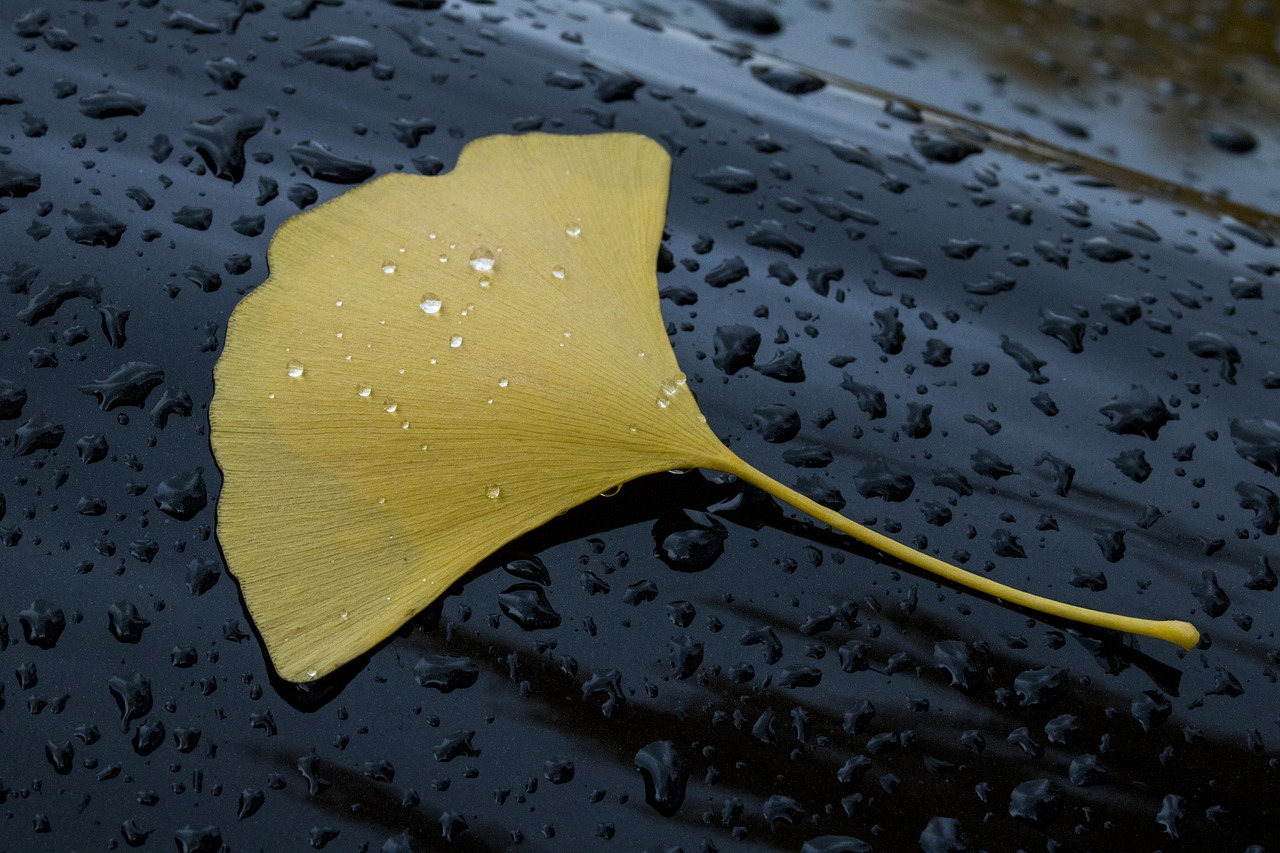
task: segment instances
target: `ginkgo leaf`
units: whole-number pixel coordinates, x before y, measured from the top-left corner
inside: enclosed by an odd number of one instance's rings
[[[661,147],[645,137],[623,134],[576,137],[536,135],[479,139],[465,147],[453,172],[440,176],[386,175],[283,223],[269,247],[270,278],[238,305],[230,320],[210,414],[213,447],[225,477],[217,518],[220,544],[279,675],[298,682],[322,676],[381,642],[500,546],[618,484],[667,469],[701,467],[731,473],[891,556],[1012,604],[1083,622],[1194,645],[1199,636],[1190,624],[1118,617],[1044,599],[963,571],[849,521],[759,472],[727,449],[705,422],[678,366],[661,317],[654,268],[665,216],[670,160]]]

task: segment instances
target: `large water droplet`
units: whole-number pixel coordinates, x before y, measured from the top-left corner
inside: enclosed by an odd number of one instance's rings
[[[301,378],[304,373],[304,367],[300,363],[294,362],[290,362],[287,367],[287,373],[290,378]]]
[[[463,341],[462,337],[459,335],[453,335],[450,340],[450,348],[458,348],[462,345]]]
[[[573,218],[567,225],[565,231],[566,234],[571,237],[578,237],[581,233],[581,220],[577,218]]]
[[[357,393],[359,397],[366,398],[370,397],[372,390],[370,386],[361,384],[357,388]]]
[[[646,793],[646,802],[664,816],[675,815],[685,799],[688,777],[688,762],[676,749],[671,741],[655,741],[640,749],[635,756],[635,765],[644,778]]]
[[[495,264],[495,258],[493,253],[488,247],[480,246],[473,251],[469,262],[472,268],[479,272],[486,272],[492,270]]]
[[[442,302],[439,296],[433,293],[426,293],[423,297],[419,304],[422,311],[430,315],[438,315],[442,306]]]

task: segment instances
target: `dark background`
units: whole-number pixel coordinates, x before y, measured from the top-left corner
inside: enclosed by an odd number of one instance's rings
[[[646,4],[612,12],[590,2],[145,2],[66,1],[14,7],[3,33],[0,304],[0,849],[361,850],[507,849],[1244,850],[1276,838],[1277,706],[1273,551],[1280,461],[1275,275],[1274,38],[1266,7],[1232,3],[1197,14],[1172,6],[1138,22],[1078,4],[837,4]],[[283,219],[377,172],[447,170],[470,138],[533,129],[556,132],[636,131],[657,138],[674,156],[669,232],[659,278],[673,345],[712,426],[747,460],[859,520],[1008,583],[1097,608],[1196,622],[1205,639],[1193,652],[1041,622],[895,566],[713,474],[657,475],[573,512],[505,550],[366,659],[306,690],[275,679],[215,544],[218,474],[206,437],[213,370],[230,310],[265,274],[266,240]],[[533,555],[545,562],[558,628],[526,631],[499,608],[511,557]],[[688,781],[685,798],[647,796],[639,762]],[[458,689],[432,687],[430,656],[452,657]]]

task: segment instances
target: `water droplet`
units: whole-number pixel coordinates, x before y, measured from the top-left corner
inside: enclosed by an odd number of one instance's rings
[[[269,400],[270,399],[274,400],[276,395],[274,393],[270,393],[267,395]]]
[[[483,288],[489,288],[491,283],[489,279],[485,278],[481,278],[479,281],[479,286]]]
[[[561,280],[565,279],[566,275],[566,271],[564,267],[560,265],[557,265],[552,268],[551,272],[554,278]]]
[[[393,275],[396,271],[396,267],[394,264],[387,262],[382,267],[382,272],[387,275]]]
[[[379,497],[377,501],[378,505],[385,505],[386,501],[385,497]]]
[[[438,258],[439,262],[443,264],[448,262],[448,256],[444,254],[440,254]]]
[[[637,426],[634,424],[630,424],[628,428],[629,433],[633,434],[637,433]]]
[[[618,484],[600,493],[600,497],[609,498],[617,495],[621,491],[622,485]]]
[[[485,494],[490,499],[498,499],[501,495],[501,487],[495,484],[486,485]]]
[[[403,430],[407,430],[410,428],[410,424],[408,421],[404,421],[403,423],[402,421],[401,427]]]
[[[571,237],[578,237],[581,233],[581,219],[575,218],[569,222],[565,230],[567,235]]]
[[[343,302],[342,300],[338,300],[336,301],[335,302],[335,307],[341,307],[343,306]]]
[[[504,377],[499,380],[498,385],[500,388],[504,388],[508,387],[509,383],[508,379]]]
[[[383,403],[384,410],[388,413],[396,413],[398,406],[397,402],[392,400],[388,400]]]
[[[658,398],[656,401],[658,407],[662,409],[668,408],[670,404],[669,400],[661,398]]]
[[[442,302],[439,296],[433,293],[426,293],[423,297],[419,304],[422,311],[430,315],[438,315],[442,306]]]
[[[304,373],[304,367],[300,363],[294,362],[290,362],[287,367],[287,373],[290,378],[301,378]]]
[[[450,348],[459,348],[462,344],[463,340],[460,335],[453,335],[450,340]]]
[[[347,620],[349,617],[349,613],[345,610],[339,613],[340,617],[343,620]]]
[[[309,669],[306,674],[309,679],[315,679],[318,675],[318,671],[314,669]]]
[[[482,246],[474,250],[470,258],[470,264],[473,269],[479,272],[486,272],[492,270],[495,264],[495,258],[491,250],[488,247]]]
[[[371,394],[372,390],[370,386],[366,385],[361,385],[357,387],[357,395],[363,398],[368,398]]]
[[[645,358],[646,356],[646,352],[644,351],[637,351],[637,357],[640,358]]]

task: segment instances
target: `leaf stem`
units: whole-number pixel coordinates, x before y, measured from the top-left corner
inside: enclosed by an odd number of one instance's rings
[[[1026,592],[965,570],[905,545],[855,522],[793,490],[756,469],[731,452],[716,467],[759,488],[843,533],[898,560],[1009,604],[1085,624],[1164,640],[1189,650],[1199,642],[1199,632],[1191,623],[1175,620],[1152,620],[1126,616],[1080,607]]]

